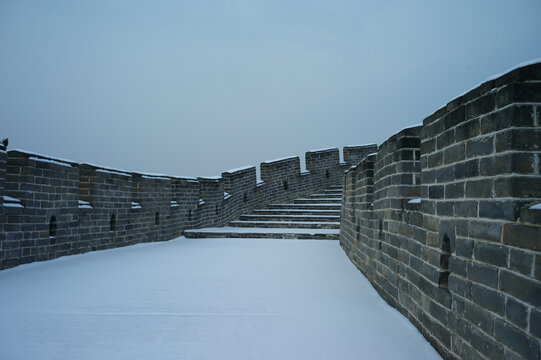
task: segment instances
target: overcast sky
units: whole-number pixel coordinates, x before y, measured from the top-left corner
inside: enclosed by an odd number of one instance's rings
[[[306,150],[381,142],[404,127],[417,124],[442,105],[491,76],[529,59],[541,58],[541,0],[368,1],[256,0],[143,1],[129,0],[0,0],[0,137],[10,137],[10,149],[22,149],[47,155],[134,171],[189,176],[213,176],[232,168],[290,155],[304,156]]]

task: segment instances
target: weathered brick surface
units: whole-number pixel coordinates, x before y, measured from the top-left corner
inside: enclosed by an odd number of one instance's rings
[[[462,358],[483,359],[540,359],[541,262],[541,210],[529,209],[531,205],[541,203],[541,175],[540,171],[541,143],[541,63],[515,70],[497,79],[489,81],[448,104],[424,120],[422,127],[403,131],[391,137],[379,147],[377,152],[346,172],[342,208],[341,245],[354,264],[364,273],[384,299],[406,316],[446,359]]]
[[[84,164],[71,163],[17,151],[7,151],[2,143],[0,147],[0,214],[2,218],[0,237],[0,270],[34,261],[51,259],[66,255],[129,245],[142,242],[169,240],[182,235],[185,229],[212,226],[223,226],[243,213],[272,202],[278,202],[320,191],[332,184],[341,183],[345,169],[352,163],[340,164],[338,148],[308,152],[306,156],[308,171],[301,174],[299,157],[263,163],[261,169],[263,182],[257,183],[255,166],[223,173],[221,177],[191,179],[130,173]],[[4,205],[4,195],[17,199],[20,203]]]
[[[370,154],[377,152],[378,147],[375,143],[370,145],[358,146],[345,146],[343,149],[343,154],[344,162],[348,164],[353,165],[359,163],[363,159]]]

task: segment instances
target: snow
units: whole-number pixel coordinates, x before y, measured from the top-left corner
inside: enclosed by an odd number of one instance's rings
[[[250,165],[249,166],[239,167],[240,168],[231,169],[227,171],[224,172],[226,173],[231,173],[243,171],[249,169],[255,168],[254,166]]]
[[[81,208],[92,209],[92,207],[90,203],[86,201],[80,200],[78,202],[78,207]]]
[[[335,147],[331,147],[331,148],[320,149],[316,150],[311,150],[307,152],[315,153],[320,152],[324,152],[332,150],[337,150],[339,149]]]
[[[6,195],[4,195],[3,198],[4,201],[7,202],[20,202],[20,200]]]
[[[320,203],[316,204],[296,204],[305,207],[319,206],[323,206],[336,207],[337,205],[338,204],[328,203]],[[271,206],[283,206],[287,205],[289,206],[293,204],[271,204]]]
[[[22,204],[18,203],[4,203],[3,206],[5,207],[9,207],[24,208],[24,206]]]
[[[142,205],[141,207],[140,203],[135,202],[131,202],[131,208],[134,209],[142,209]]]
[[[489,77],[485,80],[478,84],[465,91],[454,97],[454,99],[460,98],[468,93],[473,90],[476,89],[483,84],[489,81],[497,79],[502,76],[511,72],[512,71],[522,67],[539,63],[541,63],[541,58],[536,58],[538,59],[534,59],[520,63],[516,65],[501,73],[495,74]],[[434,110],[432,113],[434,113],[443,108],[447,107],[448,102],[446,103]]]
[[[316,219],[327,218],[338,219],[341,217],[338,215],[303,215],[283,214],[249,214],[243,216],[250,217],[255,217],[259,218],[272,217],[293,218],[299,217],[304,218],[311,218]]]
[[[171,201],[170,204],[171,207],[178,207],[179,205],[177,201]]]
[[[303,234],[339,234],[341,230],[335,229],[318,229],[296,228],[255,228],[233,227],[217,227],[215,228],[206,228],[189,230],[185,230],[186,233],[251,233],[280,233]]]
[[[314,201],[313,205],[317,204],[320,205],[317,202],[317,200],[327,200],[331,201],[333,200],[338,202],[336,203],[340,203],[342,199],[343,198],[327,198],[319,197],[321,198],[315,197],[313,198],[298,198],[294,200],[314,200]],[[334,205],[336,205],[335,203]]]
[[[264,162],[262,162],[266,164],[271,163],[278,162],[286,160],[293,160],[299,158],[296,156],[288,156],[290,157],[286,157],[270,160]]]
[[[539,204],[535,204],[529,207],[529,209],[534,210],[541,210],[541,203],[537,203]]]
[[[408,204],[420,204],[421,202],[421,198],[415,198],[410,200],[409,199]]]
[[[143,175],[142,178],[149,179],[162,180],[166,180],[170,181],[172,179],[169,177],[161,176],[147,175]]]
[[[203,199],[199,199],[199,205],[204,205],[206,203]]]
[[[474,89],[484,83],[491,80],[494,80],[510,72],[519,68],[534,64],[541,63],[541,58],[537,58],[520,63],[510,68],[502,73],[495,74],[487,79],[477,86],[472,89]]]
[[[342,359],[402,359],[406,360],[441,359],[436,352],[408,320],[382,300],[370,284],[347,258],[337,241],[316,240],[191,239],[180,238],[171,241],[145,244],[60,258],[55,260],[35,263],[0,272],[0,359],[14,359],[69,360],[73,359],[128,360],[217,359],[223,360],[256,359]]]
[[[4,202],[3,205],[5,207],[9,207],[24,208],[24,206],[22,204],[21,200],[5,195],[3,197]]]
[[[16,151],[24,153],[28,155],[35,155],[33,156],[39,159],[44,158],[49,158],[50,156],[51,155],[42,154],[31,151],[26,150],[17,148],[18,149],[13,149],[10,151]],[[53,162],[54,161],[58,161],[64,164],[66,163],[70,166],[72,166],[68,164],[73,163],[77,163],[77,162],[72,160],[61,158],[54,158]]]
[[[231,194],[227,192],[224,192],[223,195],[224,200],[231,198]]]
[[[124,176],[129,177],[133,176],[131,174],[118,171],[113,170],[103,169],[99,168],[101,169],[97,169],[96,172],[101,173],[112,174]]]
[[[28,160],[32,160],[33,161],[47,163],[64,166],[67,167],[72,167],[72,165],[71,164],[55,160],[41,158],[35,157],[29,157]]]
[[[404,127],[400,130],[397,132],[395,133],[399,133],[405,130],[416,128],[424,125],[421,123],[419,124],[417,124]]]
[[[259,221],[255,220],[234,220],[229,223],[232,224],[262,224],[260,223],[267,224],[284,224],[284,222],[282,221],[267,221],[263,220]],[[293,225],[299,224],[314,225],[314,222],[304,221],[287,221],[287,224],[295,224]],[[323,224],[328,225],[340,225],[340,222],[326,222]]]
[[[258,214],[262,212],[269,212],[274,213],[274,212],[278,213],[283,211],[295,213],[302,212],[317,214],[322,212],[327,213],[331,212],[334,214],[340,214],[340,210],[328,209],[307,209],[285,208],[281,208],[279,209],[260,209],[254,210],[253,215]]]

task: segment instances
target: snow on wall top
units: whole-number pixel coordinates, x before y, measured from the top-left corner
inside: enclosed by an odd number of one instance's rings
[[[467,90],[454,97],[451,101],[444,104],[436,108],[432,113],[433,114],[429,116],[422,122],[426,124],[426,119],[431,119],[433,115],[446,108],[450,104],[481,87],[487,83],[496,80],[505,76],[516,70],[532,65],[541,64],[541,58],[537,58],[535,59],[529,60],[518,64],[509,68],[509,69],[504,72],[495,74],[489,77],[485,80],[481,82]]]
[[[247,166],[241,167],[233,169],[228,170],[223,173],[227,173],[230,174],[232,173],[244,171],[252,169],[255,169],[255,166],[251,165],[249,165]]]

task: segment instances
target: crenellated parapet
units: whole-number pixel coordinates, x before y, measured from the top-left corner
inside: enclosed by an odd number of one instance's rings
[[[367,277],[386,301],[404,314],[446,359],[508,359],[512,358],[539,359],[541,351],[541,161],[541,63],[519,68],[481,85],[449,103],[424,120],[423,125],[403,130],[391,137],[380,146],[377,153],[366,157],[346,172],[341,227],[341,244],[352,261]]]
[[[345,168],[349,165],[339,163],[339,149],[312,151],[306,154],[309,171],[301,173],[299,157],[265,162],[261,164],[261,182],[257,182],[255,166],[227,171],[218,177],[184,178],[143,174],[72,162],[16,150],[6,151],[6,145],[0,144],[0,210],[2,218],[0,241],[0,269],[7,268],[35,261],[51,259],[66,255],[118,247],[144,242],[169,240],[181,236],[186,229],[214,226],[223,226],[243,213],[272,202],[278,202],[319,191],[332,184],[341,183]]]

